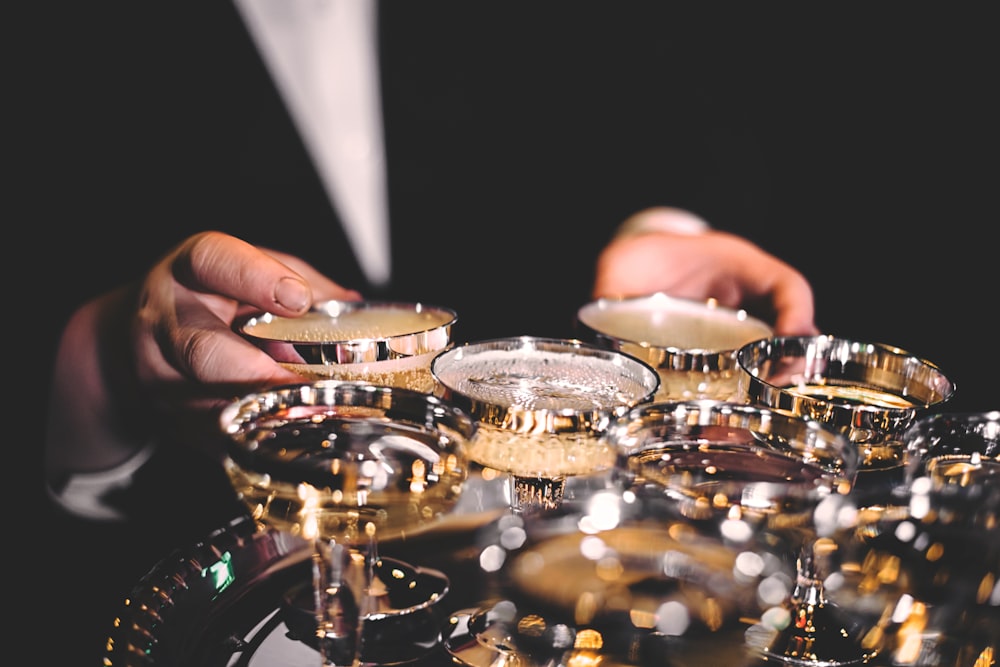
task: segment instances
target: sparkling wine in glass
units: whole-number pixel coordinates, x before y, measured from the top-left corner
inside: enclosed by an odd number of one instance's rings
[[[367,382],[433,394],[435,385],[428,366],[435,355],[451,346],[451,331],[458,318],[453,309],[417,302],[371,301],[347,301],[331,300],[315,304],[307,313],[299,317],[283,317],[268,313],[255,314],[240,325],[239,332],[285,366],[310,380],[332,379]]]
[[[660,373],[661,382],[654,401],[705,399],[732,400],[738,391],[736,352],[744,344],[773,335],[771,327],[763,321],[749,315],[745,310],[726,308],[713,299],[702,301],[679,298],[662,293],[616,298],[605,297],[589,302],[578,309],[576,323],[584,338],[600,347],[624,352],[645,361]]]
[[[478,475],[505,483],[509,512],[495,523],[499,537],[492,551],[505,551],[509,536],[520,532],[526,516],[554,511],[566,502],[585,497],[607,486],[615,461],[615,451],[599,437],[616,416],[653,397],[660,381],[654,369],[641,361],[623,353],[598,348],[577,340],[523,336],[467,343],[441,353],[432,361],[431,369],[444,397],[463,408],[478,421],[477,431],[469,444],[469,457]],[[465,633],[452,630],[445,644],[456,664],[479,664],[477,660],[511,659],[528,666],[527,657],[495,633],[500,626],[490,621],[506,607],[488,601],[460,617],[475,617]],[[471,657],[461,636],[469,633],[484,651]]]
[[[475,423],[466,413],[431,395],[404,389],[361,383],[327,380],[271,388],[242,397],[222,410],[221,424],[229,442],[225,466],[232,486],[262,530],[285,531],[314,544],[313,595],[316,624],[315,641],[323,667],[367,665],[364,624],[393,611],[391,597],[374,574],[379,565],[378,540],[397,539],[432,527],[455,508],[468,475],[466,447],[475,430]]]
[[[469,445],[469,459],[481,467],[483,476],[498,473],[507,476],[512,511],[553,508],[562,502],[569,483],[575,482],[585,489],[589,480],[599,479],[614,466],[615,452],[599,438],[612,419],[638,404],[652,399],[660,382],[656,372],[644,362],[623,353],[597,348],[574,339],[554,339],[525,336],[469,343],[441,352],[430,365],[443,397],[463,408],[479,422],[478,430]]]

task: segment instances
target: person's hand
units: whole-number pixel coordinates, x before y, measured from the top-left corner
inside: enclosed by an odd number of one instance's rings
[[[233,331],[236,321],[254,311],[269,311],[284,316],[303,315],[314,301],[333,299],[356,300],[361,295],[338,285],[298,258],[258,248],[220,232],[206,232],[190,237],[162,258],[139,284],[123,288],[88,303],[74,314],[63,334],[58,351],[47,434],[47,456],[51,465],[73,471],[102,470],[125,461],[160,430],[215,433],[215,408],[254,388],[301,379]]]
[[[139,298],[141,305],[133,326],[135,364],[140,384],[149,387],[167,387],[189,383],[210,397],[220,394],[216,387],[236,387],[296,379],[296,375],[278,365],[266,354],[233,331],[234,322],[252,312],[268,311],[285,317],[304,314],[314,301],[333,299],[359,299],[358,293],[339,286],[297,258],[277,252],[259,249],[231,236],[208,232],[190,238],[165,257],[145,278]]]
[[[655,209],[640,214],[623,225],[624,232],[616,236],[602,251],[598,258],[592,294],[594,298],[637,296],[661,291],[676,297],[702,300],[714,297],[723,306],[745,309],[759,318],[771,322],[777,335],[812,335],[818,333],[814,320],[814,298],[811,286],[799,271],[742,237],[711,229],[684,229],[670,232],[671,224],[657,225],[657,218],[641,216],[664,216],[670,209]]]

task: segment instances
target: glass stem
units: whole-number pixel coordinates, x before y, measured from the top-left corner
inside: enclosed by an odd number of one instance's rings
[[[317,645],[322,659],[321,667],[355,667],[361,664],[360,659],[362,624],[359,603],[365,596],[366,582],[357,580],[356,574],[352,576],[352,570],[356,570],[349,548],[333,540],[317,539],[315,543],[313,571]]]
[[[823,584],[818,575],[815,561],[814,546],[813,541],[806,541],[800,551],[797,562],[797,577],[796,586],[792,596],[793,600],[815,605],[825,603],[825,592]]]
[[[558,508],[563,502],[565,487],[565,478],[560,476],[551,478],[510,474],[508,478],[508,494],[510,498],[511,509],[517,513]]]

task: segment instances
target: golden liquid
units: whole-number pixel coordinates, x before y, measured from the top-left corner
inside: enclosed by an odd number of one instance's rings
[[[773,330],[764,322],[750,317],[744,312],[713,306],[703,303],[669,299],[652,299],[631,303],[613,304],[604,309],[592,304],[581,309],[579,315],[582,322],[594,330],[622,341],[642,342],[655,347],[683,350],[735,350],[744,344],[770,335]]]
[[[662,382],[654,398],[654,401],[707,399],[722,400],[736,400],[739,391],[738,376],[733,369],[704,372],[690,370],[686,371],[659,368],[658,373]]]
[[[615,464],[615,450],[592,433],[530,434],[518,433],[482,423],[476,434],[468,444],[469,459],[486,467],[520,476],[533,476],[547,478],[554,478],[587,474],[609,469]]]
[[[818,482],[830,476],[821,467],[807,460],[801,460],[759,447],[749,448],[740,444],[728,445],[694,442],[690,443],[675,443],[643,451],[628,458],[629,469],[634,469],[641,478],[653,480],[667,487],[695,486],[720,482],[786,484],[800,484],[804,486],[817,486]]]
[[[892,439],[880,443],[860,441],[855,436],[854,440],[858,445],[858,450],[860,455],[859,464],[859,473],[868,471],[893,469],[903,465],[905,454],[904,447],[898,440]],[[849,436],[854,435],[850,431]]]
[[[497,407],[511,407],[527,410],[571,410],[576,411],[609,410],[635,403],[650,392],[645,385],[645,373],[625,371],[606,359],[580,354],[531,349],[515,350],[490,350],[473,355],[457,356],[435,370],[441,383],[455,392]]]
[[[257,521],[310,540],[319,537],[352,544],[376,535],[381,539],[399,536],[442,518],[456,506],[467,475],[462,457],[438,447],[434,433],[415,430],[404,434],[397,425],[355,434],[343,427],[331,438],[334,427],[328,424],[290,421],[254,438],[255,446],[240,449],[225,462],[231,484]]]
[[[431,360],[439,353],[435,351],[413,356],[374,362],[342,364],[308,364],[284,363],[280,364],[310,380],[324,380],[328,379],[352,381],[361,381],[379,385],[408,389],[424,393],[434,393],[437,385],[430,371]]]
[[[785,387],[791,393],[811,398],[816,398],[837,403],[853,405],[867,405],[880,408],[895,409],[911,409],[922,405],[909,399],[890,392],[874,388],[856,385],[820,384],[798,384]]]

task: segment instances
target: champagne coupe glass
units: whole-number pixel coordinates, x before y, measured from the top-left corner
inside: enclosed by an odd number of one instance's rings
[[[311,380],[329,379],[369,381],[374,384],[399,387],[432,394],[435,386],[429,370],[432,357],[451,346],[451,331],[457,320],[457,313],[452,309],[416,302],[360,301],[331,300],[316,304],[302,317],[281,317],[267,312],[249,318],[238,327],[241,333],[285,366]]]
[[[934,665],[994,665],[1000,653],[1000,411],[931,414],[919,418],[900,436],[906,450],[906,482],[897,490],[902,499],[896,507],[870,508],[860,516],[857,531],[849,545],[855,552],[844,568],[853,598],[845,601],[859,609],[870,609],[878,613],[893,664]]]
[[[773,335],[772,329],[764,322],[748,315],[746,311],[723,307],[715,300],[698,301],[672,297],[662,292],[647,295],[618,298],[601,298],[584,305],[577,311],[576,324],[583,332],[583,338],[603,348],[625,352],[642,360],[657,369],[662,381],[654,401],[701,399],[733,400],[738,390],[736,351],[744,344]]]
[[[921,417],[902,436],[908,455],[907,476],[911,517],[922,530],[916,531],[912,550],[924,557],[917,560],[920,565],[934,564],[929,577],[914,576],[914,582],[935,582],[928,590],[917,591],[917,595],[932,608],[945,609],[938,616],[946,646],[958,654],[962,665],[995,665],[1000,657],[1000,409],[982,412],[942,413]],[[957,607],[962,613],[950,613]]]
[[[524,516],[556,510],[567,500],[582,497],[605,487],[616,460],[615,451],[599,437],[615,417],[652,398],[660,382],[655,369],[629,355],[592,346],[577,340],[522,336],[467,343],[441,353],[432,361],[431,370],[444,397],[462,407],[478,421],[477,431],[469,445],[469,457],[484,479],[497,474],[506,484],[509,514],[496,520],[497,542],[483,551],[489,561],[502,561],[512,540],[522,533]],[[476,644],[485,647],[476,657],[489,661],[502,656],[513,661],[527,659],[509,644],[497,617],[505,615],[507,606],[504,600],[493,600],[453,615],[467,625]],[[485,665],[470,662],[461,633],[453,628],[444,644],[457,664]]]
[[[827,335],[765,338],[748,344],[738,350],[740,396],[743,400],[821,422],[843,434],[858,451],[859,458],[852,496],[862,518],[868,513],[900,512],[905,509],[900,505],[899,490],[905,483],[905,450],[901,435],[925,410],[942,404],[951,398],[955,390],[954,384],[935,364],[897,347]],[[849,645],[828,649],[827,643],[818,641],[812,651],[812,661],[833,667],[867,660],[870,656],[870,643],[879,644],[872,634],[858,643],[852,656]],[[808,573],[818,580],[818,572]]]
[[[469,458],[487,471],[498,471],[507,475],[511,508],[515,511],[556,507],[565,496],[567,479],[604,474],[614,466],[615,452],[598,438],[616,416],[653,397],[660,381],[655,371],[645,363],[623,353],[599,349],[577,340],[525,336],[468,343],[442,352],[431,361],[431,372],[445,398],[466,410],[480,423],[469,448]]]
[[[843,432],[860,451],[859,472],[855,485],[855,496],[868,496],[873,504],[886,502],[893,488],[903,481],[905,453],[900,436],[911,423],[929,409],[939,407],[953,396],[956,386],[934,363],[893,346],[826,335],[797,337],[774,337],[749,343],[738,350],[740,400],[781,409],[811,419],[815,419]]]
[[[940,493],[946,498],[952,494],[962,497],[967,493],[987,493],[994,498],[994,492],[1000,492],[1000,409],[982,412],[960,413],[939,413],[921,417],[903,433],[902,440],[907,452],[907,475],[911,486],[917,479],[927,478],[928,490]]]
[[[759,599],[769,605],[745,634],[744,650],[755,662],[797,665],[844,665],[865,663],[877,652],[861,645],[864,628],[828,601],[817,565],[829,556],[830,536],[836,533],[843,515],[852,515],[851,482],[855,474],[859,454],[843,434],[818,421],[763,406],[709,400],[681,402],[662,402],[639,406],[609,429],[605,438],[616,446],[620,459],[617,469],[622,476],[624,487],[635,493],[663,493],[675,501],[677,515],[687,517],[692,524],[707,523],[716,526],[719,535],[736,545],[758,534],[758,546],[771,538],[789,545],[789,555],[797,560],[794,587],[782,587],[780,577],[770,576],[761,582]],[[753,562],[766,562],[765,552],[746,546],[739,548]]]
[[[233,487],[261,528],[283,531],[314,543],[313,589],[316,643],[323,667],[369,664],[365,657],[373,647],[363,646],[364,625],[394,611],[391,590],[384,590],[374,572],[381,566],[376,546],[380,540],[399,539],[434,526],[455,508],[468,475],[466,447],[477,425],[465,412],[431,395],[404,389],[354,382],[327,380],[274,387],[244,396],[224,408],[219,419],[228,443],[225,467]]]

